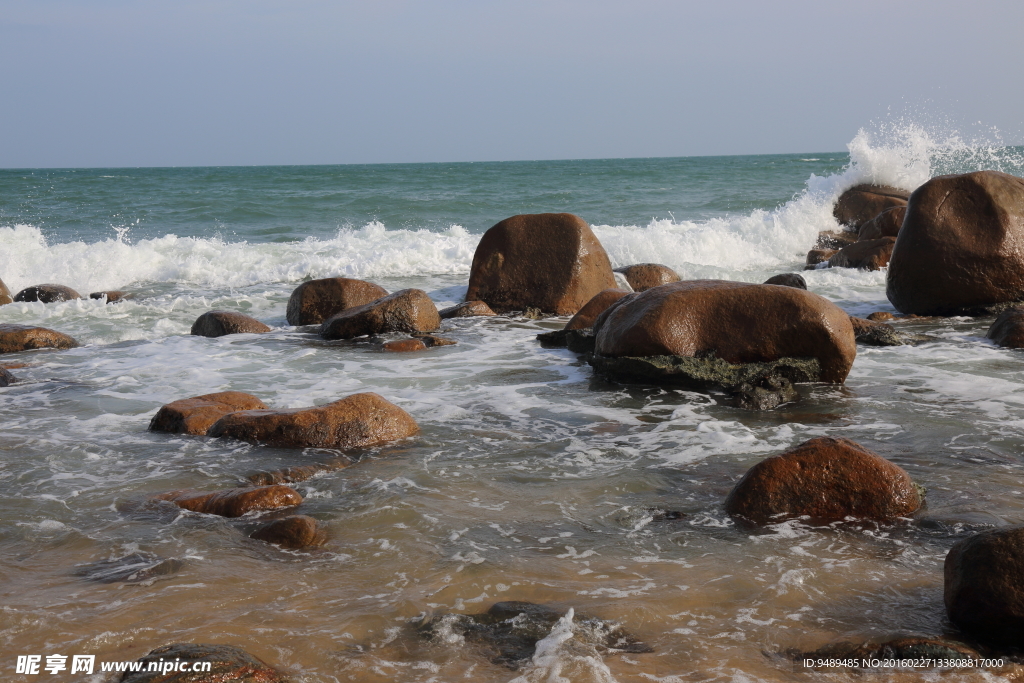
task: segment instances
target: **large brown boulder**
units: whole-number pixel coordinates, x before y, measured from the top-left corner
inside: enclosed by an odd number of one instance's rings
[[[893,207],[906,205],[910,195],[908,191],[889,186],[862,184],[853,187],[843,192],[838,199],[833,210],[833,215],[840,224],[857,230],[865,223],[884,211]]]
[[[588,301],[602,290],[616,287],[616,281],[606,252],[585,221],[571,213],[518,215],[501,221],[486,232],[477,247],[473,260],[466,300],[482,300],[498,313],[535,308],[544,313],[559,315],[573,315]]]
[[[896,239],[892,237],[883,237],[878,239],[859,241],[843,248],[829,258],[828,263],[829,267],[837,267],[856,268],[864,270],[880,270],[888,265]]]
[[[1024,308],[1012,308],[1000,313],[989,329],[986,336],[991,339],[999,346],[1009,348],[1024,348]]]
[[[679,356],[689,357],[712,355],[734,364],[772,361],[782,358],[816,358],[820,364],[822,382],[843,383],[856,355],[856,344],[849,316],[840,308],[818,295],[797,288],[714,280],[697,280],[672,283],[623,297],[600,315],[595,323],[595,354],[607,357]]]
[[[68,335],[47,328],[31,326],[10,324],[0,324],[0,353],[11,353],[26,350],[45,348],[67,349],[79,346],[78,342]]]
[[[266,409],[265,404],[255,396],[238,391],[227,391],[177,400],[161,407],[151,420],[148,430],[155,431],[196,435],[205,435],[211,426],[224,415],[237,411]]]
[[[261,660],[237,647],[225,645],[179,643],[158,648],[138,660],[142,665],[138,672],[126,672],[118,679],[120,683],[287,683],[287,677]],[[190,665],[187,671],[173,671],[172,667],[177,663],[193,665],[198,662],[209,663],[211,668],[206,672],[193,672]],[[155,667],[153,671],[148,670],[151,665]]]
[[[944,566],[944,601],[950,621],[970,636],[989,643],[1018,648],[1024,647],[1024,527],[987,530],[955,543],[946,556]]]
[[[274,520],[263,525],[253,532],[249,537],[291,549],[298,549],[323,545],[326,541],[326,535],[314,518],[303,515],[296,515]]]
[[[10,291],[8,287],[0,279],[0,305],[3,305],[13,303],[14,300]]]
[[[82,298],[79,293],[69,287],[53,284],[43,284],[26,288],[18,292],[14,297],[14,301],[23,302],[34,302],[38,301],[46,304],[51,303]]]
[[[861,226],[858,232],[858,240],[871,240],[883,237],[897,237],[906,213],[906,206],[896,206],[881,213]]]
[[[404,289],[364,305],[347,309],[326,320],[320,327],[319,334],[326,339],[346,339],[355,337],[393,332],[430,332],[440,328],[441,320],[435,304],[423,290],[415,289]]]
[[[418,426],[409,414],[375,393],[368,392],[353,395],[323,406],[285,410],[252,410],[231,413],[222,418],[209,429],[208,436],[234,438],[249,442],[281,447],[350,449],[368,447],[407,437],[418,432]]]
[[[154,496],[153,499],[167,501],[190,511],[229,517],[239,517],[253,510],[269,510],[298,505],[303,501],[302,496],[292,488],[282,485],[261,486],[263,487],[235,488],[206,493],[187,490],[174,491]]]
[[[615,288],[604,290],[596,295],[581,308],[570,320],[565,326],[564,330],[571,330],[591,328],[599,315],[611,305],[629,293]]]
[[[252,317],[236,312],[214,310],[201,314],[191,327],[191,335],[210,337],[218,337],[232,334],[247,333],[265,333],[271,331],[270,327]]]
[[[763,460],[748,471],[727,497],[724,507],[729,515],[757,524],[764,524],[781,521],[787,518],[808,516],[815,524],[841,521],[849,517],[886,522],[910,515],[921,507],[922,501],[918,490],[904,470],[854,442],[843,438],[819,437],[805,442],[786,452]]]
[[[344,310],[369,303],[387,295],[387,291],[378,285],[362,280],[338,277],[313,280],[300,284],[292,293],[287,304],[286,317],[289,325],[302,325],[319,324]]]
[[[672,269],[666,266],[659,264],[646,263],[632,265],[615,269],[615,271],[623,274],[633,291],[639,292],[671,282],[677,282],[681,280],[680,276]]]
[[[945,315],[974,314],[992,305],[1024,299],[1024,179],[996,171],[982,171],[968,174],[942,176],[931,179],[913,193],[889,265],[886,294],[895,307],[902,312],[923,315]]]

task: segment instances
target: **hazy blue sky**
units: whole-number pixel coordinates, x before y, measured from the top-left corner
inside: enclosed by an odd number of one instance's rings
[[[1024,141],[1023,38],[1024,2],[881,1],[607,2],[600,0],[487,1],[165,0],[0,0],[0,167],[300,164],[669,156],[842,150],[860,127],[905,111],[925,125],[978,123],[1001,128],[1008,143]]]

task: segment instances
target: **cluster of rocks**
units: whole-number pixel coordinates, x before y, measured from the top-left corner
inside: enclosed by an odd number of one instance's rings
[[[808,253],[806,261],[808,269],[827,267],[843,267],[870,270],[879,270],[887,266],[898,234],[903,221],[910,193],[895,187],[867,184],[861,184],[846,190],[838,199],[833,210],[833,215],[841,227],[840,231],[822,231],[813,249]]]

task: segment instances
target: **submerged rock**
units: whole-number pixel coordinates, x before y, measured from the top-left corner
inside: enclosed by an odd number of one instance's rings
[[[245,333],[265,333],[271,331],[270,327],[252,317],[235,312],[215,310],[204,313],[198,317],[191,327],[191,334],[194,335],[214,338],[227,335]]]
[[[458,343],[454,340],[426,333],[412,333],[412,337],[421,341],[428,347],[430,348],[442,346],[456,345]]]
[[[174,491],[154,496],[153,499],[167,501],[190,511],[229,517],[239,517],[251,511],[276,509],[298,505],[303,501],[302,496],[292,488],[280,484],[262,487],[236,488],[206,493],[187,490]]]
[[[1011,308],[999,314],[985,335],[999,346],[1009,348],[1024,348],[1024,308]]]
[[[463,317],[490,317],[498,315],[484,302],[477,300],[472,301],[468,301],[443,309],[439,312],[439,316],[443,319],[447,319]]]
[[[288,467],[273,471],[259,472],[249,476],[248,481],[257,486],[301,482],[309,479],[321,473],[339,470],[352,465],[355,460],[339,458],[328,462],[317,463]]]
[[[801,275],[794,273],[786,273],[772,276],[762,284],[771,285],[775,285],[792,287],[805,290],[807,289],[806,281]]]
[[[582,354],[593,352],[595,338],[591,327],[581,329],[564,329],[538,334],[536,338],[544,348],[567,348],[571,351]]]
[[[0,367],[0,387],[6,387],[17,382],[17,380],[14,375],[9,372],[6,368]]]
[[[906,213],[906,206],[900,206],[894,207],[882,212],[862,225],[858,232],[859,240],[872,240],[884,237],[897,237]]]
[[[410,338],[410,339],[393,340],[385,342],[382,346],[382,350],[390,352],[412,352],[424,350],[428,347],[421,339]]]
[[[164,558],[148,552],[137,552],[120,558],[90,563],[76,567],[74,575],[102,583],[113,583],[117,582],[134,583],[142,582],[168,576],[178,572],[185,564],[176,558]]]
[[[373,283],[356,279],[338,277],[313,280],[300,284],[292,293],[287,304],[286,317],[289,324],[293,326],[319,324],[342,311],[367,304],[388,295],[385,289]]]
[[[536,308],[548,315],[573,315],[588,301],[602,290],[617,287],[607,254],[587,223],[577,216],[567,213],[518,215],[501,221],[486,232],[477,246],[472,264],[466,300],[482,300],[499,314]]]
[[[856,341],[867,345],[880,346],[895,346],[904,345],[906,342],[899,332],[889,324],[851,316],[851,320],[854,330]]]
[[[291,549],[300,549],[310,547],[317,547],[326,543],[326,534],[319,526],[314,518],[303,515],[295,515],[271,521],[263,525],[253,532],[249,537]]]
[[[45,304],[82,298],[78,292],[66,286],[53,284],[43,284],[29,287],[18,292],[14,297],[14,301],[19,302],[41,302]]]
[[[320,327],[319,334],[326,339],[348,339],[361,336],[397,332],[432,332],[440,327],[441,320],[436,307],[425,291],[417,289],[404,289],[364,305],[347,309],[326,320]]]
[[[453,636],[461,636],[468,642],[485,647],[494,663],[516,669],[530,661],[538,641],[548,636],[565,612],[549,606],[517,601],[497,602],[485,614],[450,614],[433,618],[419,626],[420,633],[426,637],[446,642]],[[653,648],[638,640],[618,624],[577,613],[572,622],[573,638],[600,651],[642,653],[653,652]]]
[[[827,249],[838,250],[856,242],[858,238],[857,231],[842,230],[838,231],[831,230],[819,232],[814,246],[817,249]]]
[[[854,268],[873,271],[882,269],[888,265],[896,239],[892,237],[883,237],[878,239],[859,241],[843,248],[828,259],[828,267],[837,267]]]
[[[208,436],[236,438],[251,443],[290,448],[326,448],[345,449],[369,447],[410,436],[418,431],[418,426],[410,415],[376,393],[367,392],[350,396],[322,406],[284,410],[250,410],[231,413],[218,420],[208,431]]]
[[[916,659],[932,659],[959,660],[978,659],[982,657],[978,651],[962,643],[944,638],[916,636],[904,636],[881,641],[871,641],[859,644],[845,641],[830,644],[810,652],[790,652],[795,660],[846,660],[859,665],[851,668],[871,668],[867,665],[871,660]]]
[[[570,320],[565,326],[564,330],[572,330],[592,328],[597,317],[614,303],[628,294],[626,291],[614,288],[601,291],[583,306]]]
[[[1016,648],[1024,648],[1024,526],[983,531],[958,542],[949,550],[944,563],[944,601],[950,621],[968,635],[985,643]]]
[[[1024,300],[1024,250],[1018,246],[1024,242],[1024,179],[996,171],[982,171],[968,174],[941,176],[931,179],[913,193],[888,267],[886,295],[898,311],[922,315],[974,315],[995,310],[991,307]]]
[[[910,195],[908,191],[889,186],[866,184],[860,184],[843,192],[838,199],[833,209],[833,215],[839,223],[855,230],[859,229],[862,225],[881,213],[891,208],[907,205]]]
[[[284,675],[256,657],[235,646],[180,643],[157,648],[138,660],[143,664],[141,672],[127,672],[119,679],[120,683],[288,683]],[[188,663],[211,662],[210,672],[199,673],[191,670],[187,672],[175,672],[170,668],[177,662]],[[157,670],[153,672],[146,671],[152,663]]]
[[[816,248],[809,251],[805,259],[806,266],[805,270],[811,270],[816,269],[819,264],[827,262],[834,254],[838,253],[838,249],[828,248]]]
[[[841,438],[819,437],[805,442],[786,452],[763,460],[748,471],[730,493],[725,502],[726,513],[759,526],[795,517],[809,517],[812,523],[825,524],[850,518],[889,522],[911,515],[922,506],[921,493],[903,469],[852,441]]]
[[[135,294],[119,290],[112,290],[108,291],[91,292],[88,298],[98,300],[105,299],[107,304],[111,304],[133,299],[137,298]]]
[[[627,266],[615,269],[615,272],[621,272],[634,292],[639,292],[671,282],[681,281],[681,277],[672,269],[661,264],[645,263]]]
[[[71,337],[62,333],[47,328],[23,325],[7,324],[0,324],[0,354],[45,348],[68,349],[78,347],[78,342]]]
[[[181,433],[195,435],[205,435],[211,426],[225,415],[238,411],[266,409],[265,404],[255,396],[241,392],[228,391],[181,399],[162,406],[150,421],[149,430],[172,433]]]

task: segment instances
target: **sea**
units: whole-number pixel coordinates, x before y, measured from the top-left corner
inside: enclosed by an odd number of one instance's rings
[[[885,297],[885,271],[802,268],[819,231],[837,229],[831,207],[842,190],[866,181],[913,189],[934,175],[988,169],[1024,175],[1024,149],[905,124],[853,131],[846,151],[754,156],[321,166],[0,170],[0,277],[13,292],[40,283],[66,284],[81,293],[124,289],[137,297],[114,305],[91,299],[1,306],[0,323],[42,325],[75,336],[81,347],[0,356],[20,381],[0,392],[0,679],[106,682],[105,674],[15,674],[17,656],[94,655],[98,661],[133,660],[162,645],[185,642],[237,645],[288,673],[295,683],[397,682],[565,683],[939,679],[937,672],[808,673],[794,656],[840,641],[862,642],[906,635],[955,635],[943,608],[943,560],[952,543],[980,530],[1024,522],[1024,356],[985,339],[990,319],[948,318],[898,324],[923,340],[899,347],[861,347],[845,386],[802,386],[802,400],[768,412],[744,411],[711,393],[606,382],[572,351],[540,347],[535,335],[562,327],[567,318],[469,318],[444,321],[441,333],[458,344],[408,354],[384,353],[367,342],[327,342],[284,318],[289,295],[304,280],[339,276],[367,279],[388,289],[423,288],[440,308],[462,301],[476,245],[487,228],[516,213],[572,212],[589,222],[615,267],[648,262],[667,264],[683,277],[762,282],[776,273],[801,272],[809,289],[857,316],[894,310]],[[255,472],[337,458],[332,451],[280,449],[212,438],[152,433],[146,427],[161,404],[226,389],[249,392],[276,409],[320,405],[363,391],[375,391],[412,414],[422,431],[400,442],[351,454],[355,464],[294,485],[306,500],[296,510],[321,522],[330,540],[319,550],[289,551],[247,537],[268,514],[229,519],[147,504],[149,496],[176,489],[214,490],[241,485]],[[926,490],[926,507],[913,519],[896,525],[813,527],[791,520],[759,530],[737,527],[723,511],[723,499],[750,466],[811,437],[848,437],[900,465]],[[424,639],[416,625],[448,613],[476,614],[509,599],[547,604],[568,616],[515,671],[494,661],[493,650],[456,632]],[[572,614],[615,621],[654,650],[648,653],[607,652],[565,636]],[[270,325],[272,332],[209,338],[189,335],[194,319],[211,308],[245,313]],[[135,555],[176,560],[174,570],[137,581],[96,581],[95,565]],[[940,680],[996,680],[986,672],[958,672]]]

